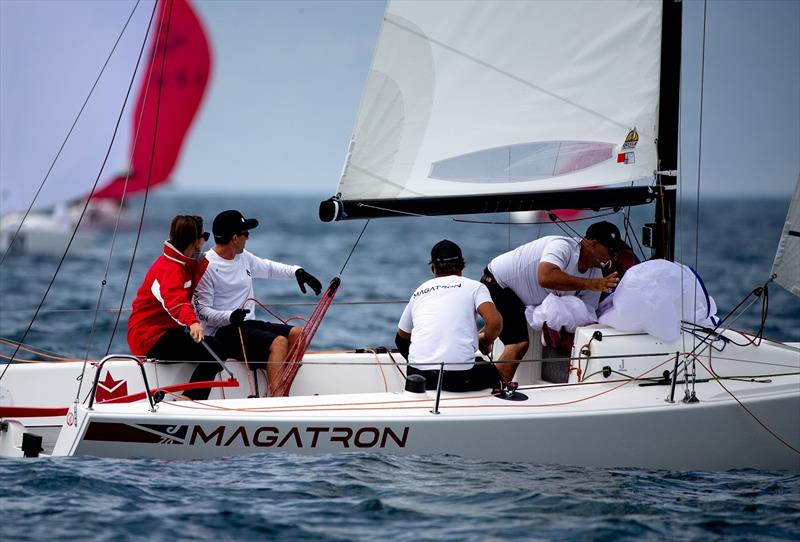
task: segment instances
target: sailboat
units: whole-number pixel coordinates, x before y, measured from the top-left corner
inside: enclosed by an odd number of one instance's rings
[[[79,222],[95,229],[115,228],[124,201],[167,183],[205,95],[211,75],[212,59],[206,30],[188,0],[155,3],[154,20],[149,20],[150,10],[121,4],[98,8],[94,3],[72,4],[62,13],[57,5],[48,17],[62,17],[65,23],[59,31],[71,46],[63,53],[81,61],[65,63],[62,56],[44,50],[38,71],[26,70],[21,82],[13,68],[19,61],[9,53],[7,79],[16,83],[8,86],[7,116],[14,120],[4,127],[15,135],[4,138],[0,176],[3,180],[0,252],[62,256]],[[42,14],[24,5],[13,16],[33,33],[49,31],[50,27],[35,19]],[[39,171],[30,167],[32,157],[43,157],[51,150],[41,140],[59,150],[43,182],[30,178]],[[52,90],[65,82],[78,80],[82,85],[65,85],[61,103],[70,103],[69,115],[75,115],[75,107],[85,100],[75,119],[53,109]],[[69,246],[73,253],[82,251],[99,238],[84,227]],[[146,61],[137,73],[137,53],[141,46],[140,35],[147,34],[148,22],[155,30],[150,33]],[[123,101],[125,89],[134,75],[138,80],[135,104],[131,108]],[[119,117],[121,106],[128,125],[115,132],[110,121]],[[69,22],[85,23],[89,19],[95,24],[65,29]],[[83,83],[97,78],[87,98]],[[38,36],[44,44],[54,43],[52,36]],[[62,122],[67,138],[55,130]],[[111,33],[122,28],[115,44]],[[40,119],[39,107],[51,115]],[[19,110],[31,111],[31,115],[20,115]],[[42,126],[50,130],[42,137]],[[74,39],[80,30],[82,40]],[[168,51],[169,62],[163,62]]]
[[[681,5],[673,2],[389,2],[337,193],[319,206],[323,221],[561,209],[604,209],[657,203],[648,243],[657,258],[674,259]],[[426,391],[404,376],[404,366],[392,352],[306,354],[298,368],[288,397],[211,399],[203,402],[169,402],[148,391],[139,403],[97,402],[104,362],[96,369],[91,390],[68,408],[52,454],[121,457],[206,458],[262,452],[325,453],[455,454],[466,457],[589,466],[711,470],[737,468],[800,469],[800,359],[798,346],[765,340],[723,327],[710,329],[684,322],[679,340],[667,341],[596,324],[577,328],[568,382],[544,382],[536,351],[516,372],[517,389],[464,393]],[[796,290],[800,186],[796,191],[773,270],[776,283]],[[23,426],[10,423],[0,438],[0,450],[20,454]],[[144,390],[154,388],[152,368],[137,375]]]

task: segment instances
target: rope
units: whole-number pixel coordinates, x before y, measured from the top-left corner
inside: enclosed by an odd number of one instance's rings
[[[7,256],[10,252],[26,219],[29,215],[61,154],[64,148],[79,120],[95,89],[129,24],[141,0],[137,0],[116,40],[81,107],[50,165],[32,200],[9,243],[0,260],[0,267],[5,261]]]
[[[359,235],[345,261],[338,275],[340,278],[344,271],[344,270],[349,262],[366,229],[370,222],[370,220],[367,220]]]
[[[121,120],[134,83],[135,77],[146,43],[146,35],[137,58],[136,66],[130,80],[124,101],[118,115],[113,133],[104,158],[93,185],[84,205],[80,215],[54,273],[36,310],[20,340],[20,344],[24,342],[28,335],[53,285],[64,262],[87,210],[90,200],[96,189],[103,171],[105,167],[118,131]],[[1,381],[11,364],[18,350],[16,350],[0,374]],[[155,11],[155,4],[148,25],[148,33]]]
[[[281,367],[282,370],[275,383],[269,383],[273,396],[283,396],[288,394],[292,383],[300,367],[302,359],[307,352],[308,348],[335,296],[341,282],[338,276],[332,279],[317,305],[302,330],[300,335],[292,346],[287,355],[285,362]]]
[[[237,331],[240,339],[240,343],[244,364],[245,362],[246,371],[245,371],[248,384],[248,388],[251,395],[257,395],[255,386],[251,379],[251,370],[247,356],[246,349],[244,342],[242,330],[240,326]],[[255,384],[257,384],[257,374],[255,377],[256,381]]]
[[[723,384],[720,377],[714,372],[712,368],[708,367],[695,355],[691,356],[711,374],[715,376],[717,382],[744,410],[748,414],[769,434],[785,446],[800,456],[800,449],[793,446],[773,431],[763,422],[745,405]]]
[[[540,225],[549,224],[554,222],[550,219],[542,221],[524,222],[515,222],[510,220],[506,221],[487,221],[467,219],[461,219],[453,218],[449,220],[455,222],[471,224],[492,225]],[[559,218],[562,222],[567,223],[584,221],[589,220],[595,220],[599,218],[610,216],[617,214],[620,211],[612,210],[612,211],[605,213],[589,216],[567,219],[563,219]]]
[[[122,308],[105,308],[83,309],[44,309],[39,312],[40,315],[47,314],[58,314],[106,312],[131,312],[131,307],[124,307]],[[395,300],[369,300],[339,301],[332,304],[339,306],[374,305],[405,304],[409,301],[406,299],[399,299]],[[316,306],[317,302],[288,302],[284,303],[271,303],[271,307],[293,307]],[[2,311],[5,314],[30,312],[35,311],[35,308],[23,309],[9,309],[3,308]],[[263,309],[268,310],[265,305],[259,304]],[[258,303],[260,303],[254,298],[250,298]]]
[[[96,327],[100,307],[105,287],[108,281],[108,276],[121,220],[122,211],[126,200],[127,192],[127,188],[132,170],[132,157],[130,157],[122,189],[122,193],[118,205],[118,211],[116,217],[104,274],[101,284],[101,288],[99,293],[89,338],[86,349],[85,359],[88,359]],[[149,62],[143,93],[143,103],[146,103],[150,90],[150,85],[153,73],[153,65]],[[136,148],[145,110],[143,106],[136,121],[136,126],[131,146],[132,149]],[[159,23],[159,28],[157,32],[159,35],[163,21],[163,16]],[[149,36],[149,31],[150,25],[144,36]],[[154,50],[151,54],[155,54]]]

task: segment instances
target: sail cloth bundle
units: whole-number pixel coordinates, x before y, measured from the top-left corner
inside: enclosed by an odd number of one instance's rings
[[[594,309],[585,304],[583,300],[573,295],[566,295],[560,296],[551,292],[540,305],[526,307],[525,315],[530,326],[535,329],[542,329],[546,324],[548,328],[556,331],[563,330],[569,333],[574,333],[576,328],[582,326],[597,322],[597,316]],[[543,335],[543,345],[545,339]]]
[[[714,299],[707,292],[705,286],[699,276],[690,267],[661,259],[647,261],[632,267],[627,271],[613,294],[604,301],[600,310],[599,322],[622,331],[633,332],[645,332],[663,341],[676,341],[680,336],[681,320],[712,327],[716,325],[716,305]]]

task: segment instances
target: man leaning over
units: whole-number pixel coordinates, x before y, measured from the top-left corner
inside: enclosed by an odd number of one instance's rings
[[[579,297],[589,306],[596,310],[601,292],[610,292],[617,284],[619,280],[616,271],[604,277],[602,270],[608,268],[620,250],[627,247],[621,238],[618,228],[610,222],[602,221],[589,226],[584,237],[547,236],[537,239],[496,257],[488,265],[481,280],[487,287],[496,306],[503,318],[504,325],[500,338],[505,347],[498,361],[512,362],[521,360],[528,348],[528,326],[525,317],[525,306],[539,306],[550,293],[566,293]],[[510,381],[515,374],[518,363],[502,363],[499,367],[505,381]]]

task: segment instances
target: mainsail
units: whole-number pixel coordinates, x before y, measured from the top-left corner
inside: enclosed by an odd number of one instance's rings
[[[389,2],[334,203],[341,206],[351,202],[382,202],[386,208],[397,208],[393,202],[418,200],[426,203],[440,198],[533,195],[651,180],[657,168],[658,109],[661,60],[662,3],[658,2],[621,1],[607,2],[580,1],[566,2],[548,1],[514,2],[461,0],[457,1],[395,1]]]
[[[167,182],[176,164],[183,142],[200,106],[209,81],[211,69],[211,53],[203,26],[188,0],[159,0],[158,17],[152,38],[148,65],[144,70],[136,108],[130,120],[132,129],[129,172],[117,176],[94,194],[95,198],[121,199],[124,194],[134,194]]]
[[[800,296],[800,175],[799,175],[794,193],[782,232],[771,273],[775,278],[776,282],[795,295]]]

